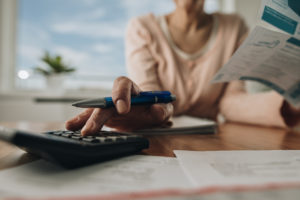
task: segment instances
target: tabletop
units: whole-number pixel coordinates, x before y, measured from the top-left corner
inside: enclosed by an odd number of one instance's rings
[[[173,150],[193,150],[198,151],[221,150],[300,150],[300,132],[283,129],[248,125],[244,124],[230,123],[219,124],[218,133],[211,135],[192,134],[180,135],[165,135],[147,136],[150,142],[150,147],[142,152],[142,154],[160,156],[165,156],[174,157]],[[16,166],[36,160],[38,158],[4,142],[0,142],[0,170]],[[44,132],[50,130],[64,129],[64,123],[22,122],[0,122],[0,125],[5,127],[18,129],[37,132]]]

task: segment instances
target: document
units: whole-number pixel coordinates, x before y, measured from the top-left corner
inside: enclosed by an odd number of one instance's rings
[[[278,92],[289,102],[295,106],[300,107],[300,21],[300,16],[295,13],[288,5],[288,0],[263,0],[260,15],[260,19],[263,23],[267,23],[274,27],[277,31],[271,30],[261,26],[256,26],[255,28],[244,42],[238,49],[226,65],[221,68],[212,81],[213,82],[227,82],[233,80],[253,80],[264,84]]]
[[[25,197],[29,198],[40,197],[64,197],[100,195],[125,192],[132,192],[167,189],[181,189],[191,187],[190,183],[182,171],[176,159],[176,158],[152,156],[134,155],[136,156],[125,157],[120,159],[72,170],[66,170],[43,160],[38,161],[0,172],[0,198],[9,197]]]
[[[300,150],[289,150],[259,151],[185,151],[175,150],[174,152],[187,176],[194,186],[200,187],[217,186],[243,186],[257,186],[267,184],[300,184]]]

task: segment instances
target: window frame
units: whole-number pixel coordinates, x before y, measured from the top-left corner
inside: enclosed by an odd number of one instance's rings
[[[233,13],[237,11],[236,8],[236,0],[220,0],[220,11],[224,13]]]
[[[17,21],[17,0],[0,0],[0,45],[0,92],[6,92],[10,91],[15,90],[15,79],[16,47],[16,43]]]

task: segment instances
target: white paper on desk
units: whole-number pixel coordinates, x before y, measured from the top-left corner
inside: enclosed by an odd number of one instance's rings
[[[0,172],[0,197],[14,196],[31,197],[51,197],[74,196],[99,195],[113,193],[152,190],[157,190],[171,188],[187,188],[191,185],[178,164],[176,158],[151,156],[136,155],[90,166],[73,170],[66,170],[42,160],[38,161],[18,167],[6,170]]]
[[[292,150],[256,151],[185,151],[175,150],[174,152],[187,176],[194,185],[200,187],[212,186],[245,185],[258,185],[270,183],[300,183],[300,150]]]
[[[299,200],[300,192],[299,187],[289,187],[285,188],[285,187],[274,188],[270,187],[271,188],[260,188],[254,189],[248,188],[250,189],[244,188],[245,189],[238,188],[234,188],[231,190],[223,190],[220,188],[210,188],[206,190],[196,190],[184,191],[181,193],[172,194],[168,195],[162,194],[160,198],[156,195],[146,198],[134,199],[137,200]],[[128,200],[128,198],[124,198],[124,200]],[[118,199],[121,200],[123,199]]]

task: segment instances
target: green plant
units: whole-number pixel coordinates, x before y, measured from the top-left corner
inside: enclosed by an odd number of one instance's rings
[[[71,68],[64,63],[63,64],[62,57],[58,55],[51,56],[47,50],[44,55],[41,59],[47,65],[48,69],[43,68],[38,66],[34,70],[39,73],[44,75],[45,76],[49,76],[55,74],[70,73],[75,71],[75,68]]]

